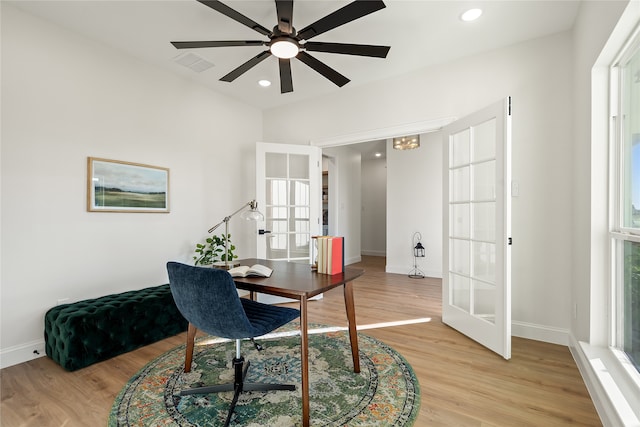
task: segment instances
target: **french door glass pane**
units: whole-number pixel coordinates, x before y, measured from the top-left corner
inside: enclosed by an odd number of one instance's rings
[[[470,238],[470,204],[466,203],[462,204],[452,204],[450,208],[451,215],[450,222],[450,236],[460,238]]]
[[[311,232],[310,217],[310,185],[309,156],[279,153],[266,153],[266,170],[265,191],[266,213],[265,224],[270,233],[267,237],[266,244],[266,254],[269,259],[309,258],[309,244]]]
[[[450,202],[470,201],[469,176],[469,166],[460,168],[454,169],[450,171]]]
[[[300,178],[308,180],[309,176],[309,157],[306,155],[300,155],[290,154],[289,157],[290,164],[289,177],[292,179],[300,179]]]
[[[495,200],[496,193],[495,186],[495,171],[496,161],[489,161],[473,165],[473,200],[478,201],[490,201]]]
[[[496,128],[495,118],[490,120],[479,125],[474,128],[473,156],[472,161],[476,162],[493,159],[495,158]]]
[[[450,278],[451,300],[451,304],[459,308],[468,313],[470,312],[470,278],[454,274],[450,274]]]
[[[279,205],[286,205],[287,195],[287,181],[284,179],[271,179],[267,178],[266,181],[266,202],[267,206],[273,207]]]
[[[495,224],[494,220],[496,213],[496,202],[486,202],[482,203],[473,203],[473,230],[472,237],[473,239],[487,242],[495,242]]]
[[[266,153],[265,160],[265,176],[272,178],[287,178],[287,155],[283,153]]]
[[[474,302],[473,303],[474,315],[482,319],[491,323],[495,323],[495,306],[496,290],[494,284],[489,284],[474,280],[472,281]]]
[[[290,253],[290,258],[309,258],[309,247],[310,233],[296,233],[289,235]]]
[[[450,166],[453,167],[469,163],[470,159],[470,129],[465,129],[465,130],[454,135],[451,140],[450,162]]]
[[[277,259],[286,258],[287,254],[287,245],[286,234],[278,234],[272,233],[272,235],[267,239],[266,244],[267,246],[266,251],[268,259]]]
[[[290,218],[291,218],[289,231],[293,232],[310,234],[309,206],[302,206],[300,207],[294,207],[290,208]]]
[[[450,244],[451,252],[450,261],[451,259],[450,271],[463,275],[470,276],[470,242],[466,240],[451,239]]]
[[[304,181],[293,180],[291,181],[290,196],[290,204],[295,205],[309,205],[310,201],[310,188],[308,180]]]
[[[496,245],[492,243],[477,242],[473,242],[473,272],[472,276],[487,282],[495,283],[496,257]]]

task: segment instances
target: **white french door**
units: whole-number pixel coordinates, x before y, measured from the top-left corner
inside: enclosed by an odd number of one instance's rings
[[[511,358],[511,316],[510,231],[511,135],[511,97],[448,125],[444,129],[444,194],[443,213],[444,225],[442,318],[445,323],[507,359]]]
[[[257,257],[262,259],[295,261],[310,263],[311,236],[321,234],[321,195],[320,191],[321,175],[321,148],[313,146],[288,144],[256,143],[256,199],[265,217],[265,221],[259,224],[259,233],[257,241]]]

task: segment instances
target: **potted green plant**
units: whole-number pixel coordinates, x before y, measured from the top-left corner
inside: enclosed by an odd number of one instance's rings
[[[230,234],[214,235],[207,238],[204,243],[197,243],[194,252],[196,253],[193,257],[196,265],[207,266],[222,265],[227,261],[231,262],[234,258],[238,257],[232,252],[237,248],[232,244]],[[228,242],[228,252],[224,251]]]

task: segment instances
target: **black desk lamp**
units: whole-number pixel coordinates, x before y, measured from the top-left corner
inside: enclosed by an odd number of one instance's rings
[[[224,223],[225,225],[225,270],[237,266],[238,264],[229,265],[228,246],[229,238],[228,240],[229,232],[229,222],[232,217],[249,207],[250,209],[243,212],[240,217],[247,220],[258,221],[264,220],[264,215],[258,211],[258,204],[256,200],[251,200],[231,214],[227,216],[220,222],[209,229],[207,233],[211,233]]]

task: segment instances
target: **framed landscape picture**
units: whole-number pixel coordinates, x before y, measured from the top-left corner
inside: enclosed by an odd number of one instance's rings
[[[128,162],[89,157],[88,166],[87,209],[91,212],[146,212],[169,213],[169,169],[160,167]]]

